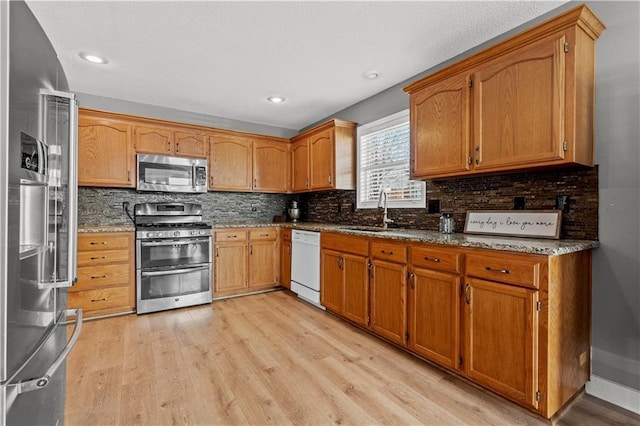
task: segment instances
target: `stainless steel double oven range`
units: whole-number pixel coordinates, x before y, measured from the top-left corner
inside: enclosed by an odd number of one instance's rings
[[[212,251],[212,227],[202,222],[202,206],[198,204],[184,203],[145,203],[134,205],[136,232],[136,276],[137,314],[146,313],[200,304],[209,303],[212,299],[211,281],[212,273],[211,255]]]

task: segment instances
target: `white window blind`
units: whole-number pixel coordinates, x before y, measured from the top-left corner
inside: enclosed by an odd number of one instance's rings
[[[409,110],[401,112],[362,126],[358,127],[358,165],[357,204],[358,208],[377,208],[380,192],[386,188],[390,188],[388,200],[388,207],[396,208],[401,207],[425,207],[425,182],[409,180],[410,148]]]

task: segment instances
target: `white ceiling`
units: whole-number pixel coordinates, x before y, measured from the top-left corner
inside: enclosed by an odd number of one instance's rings
[[[459,2],[425,1],[403,2],[343,2],[153,1],[149,2],[81,1],[26,1],[49,37],[60,58],[72,91],[297,130],[394,85],[561,5],[565,1],[481,1]],[[110,63],[95,66],[80,59],[79,52],[90,52],[106,57]],[[274,95],[287,97],[284,104],[272,105],[265,98]],[[362,74],[375,69],[381,76],[375,80],[363,79]]]

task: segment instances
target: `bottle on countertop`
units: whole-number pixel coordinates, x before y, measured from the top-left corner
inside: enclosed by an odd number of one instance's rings
[[[454,227],[455,223],[454,222],[453,213],[442,213],[440,217],[439,224],[439,231],[444,234],[451,234],[455,232]]]

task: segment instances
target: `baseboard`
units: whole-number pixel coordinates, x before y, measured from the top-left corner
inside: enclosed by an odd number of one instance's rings
[[[586,383],[586,393],[603,400],[640,415],[640,391],[628,387],[591,374],[591,380]]]

